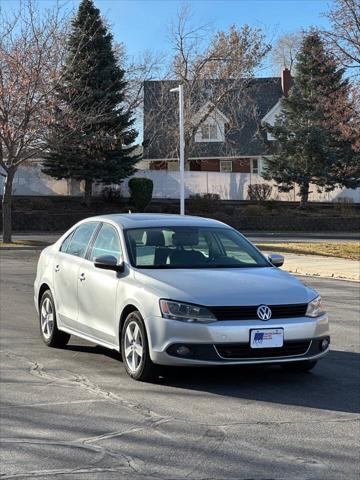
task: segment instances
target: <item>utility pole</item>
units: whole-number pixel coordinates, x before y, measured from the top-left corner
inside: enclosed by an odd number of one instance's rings
[[[170,92],[178,92],[179,96],[179,132],[180,136],[179,143],[179,159],[180,181],[180,214],[185,216],[185,189],[184,185],[185,181],[185,162],[184,155],[185,151],[184,128],[184,92],[183,85],[179,85],[178,87],[170,90]]]

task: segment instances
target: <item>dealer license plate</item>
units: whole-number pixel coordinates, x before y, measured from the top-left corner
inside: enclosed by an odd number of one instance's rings
[[[283,329],[257,329],[251,330],[250,337],[250,348],[273,348],[282,347],[283,345],[284,334]]]

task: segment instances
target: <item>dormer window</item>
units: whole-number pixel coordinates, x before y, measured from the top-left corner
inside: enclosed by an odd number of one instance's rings
[[[218,135],[218,129],[216,124],[203,124],[201,127],[201,139],[204,141],[213,140],[217,140],[219,136]]]
[[[263,123],[267,123],[272,126],[274,126],[276,121],[276,117],[281,114],[281,100],[279,100],[268,112],[263,118],[261,122]],[[274,141],[275,137],[269,132],[267,132],[267,140],[270,141]]]
[[[209,101],[194,117],[193,122],[194,124],[201,123],[197,131],[195,135],[195,142],[225,142],[225,125],[230,122],[225,115],[218,109],[213,106]],[[205,121],[201,122],[201,118],[205,118]],[[208,113],[210,110],[210,114]]]

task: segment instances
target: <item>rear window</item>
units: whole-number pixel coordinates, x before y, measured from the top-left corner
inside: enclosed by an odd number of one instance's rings
[[[68,235],[61,245],[60,250],[62,252],[66,252],[68,247],[69,247],[72,237],[74,233],[74,231],[69,235]]]
[[[94,232],[98,225],[98,223],[94,222],[84,224],[80,225],[73,233],[70,238],[68,242],[68,238],[63,243],[60,250],[68,254],[80,257],[85,257],[85,256],[89,242]],[[63,249],[65,242],[67,242],[65,246],[67,250]]]

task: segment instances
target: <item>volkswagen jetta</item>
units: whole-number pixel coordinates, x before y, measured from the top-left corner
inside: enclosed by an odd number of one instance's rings
[[[219,221],[198,217],[152,214],[115,214],[89,218],[76,224],[55,243],[42,251],[38,264],[34,293],[35,305],[39,314],[40,330],[44,342],[50,347],[64,347],[72,334],[121,352],[126,371],[133,379],[146,380],[156,376],[159,365],[178,366],[258,364],[276,363],[295,371],[311,370],[318,360],[328,352],[330,341],[328,319],[318,293],[281,269],[284,257],[274,254],[265,256],[238,231]]]

